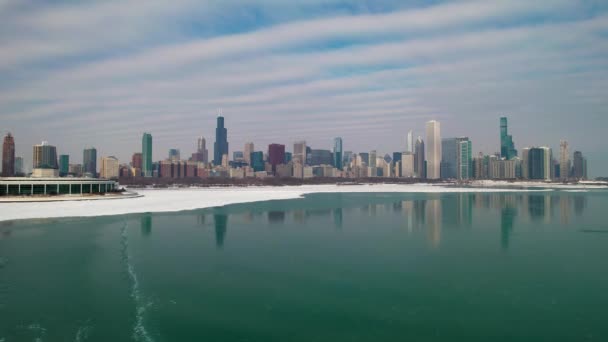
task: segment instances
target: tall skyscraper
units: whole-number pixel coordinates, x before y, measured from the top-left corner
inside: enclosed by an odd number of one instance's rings
[[[294,143],[294,148],[293,152],[292,159],[294,163],[298,163],[298,162],[304,165],[307,163],[307,148],[306,141],[298,141]]]
[[[547,147],[533,147],[528,150],[527,165],[528,171],[528,175],[529,179],[540,180],[551,180],[551,149]]]
[[[283,164],[285,159],[285,145],[279,144],[270,144],[268,150],[269,159],[268,162],[272,165],[272,169],[273,173],[276,172],[276,166],[280,164]]]
[[[251,166],[255,172],[264,171],[265,167],[264,162],[264,153],[261,151],[251,152]]]
[[[216,137],[214,145],[214,157],[213,164],[217,166],[222,164],[223,155],[228,155],[229,149],[229,145],[227,139],[227,130],[224,125],[224,116],[218,116],[217,118]]]
[[[134,153],[132,156],[131,166],[136,169],[140,169],[141,171],[143,164],[143,160],[142,153]]]
[[[69,155],[60,155],[59,158],[59,175],[62,177],[64,177],[68,175],[69,171]]]
[[[442,157],[442,150],[441,141],[440,124],[438,121],[432,120],[426,123],[426,133],[427,137],[426,141],[427,173],[427,179],[439,179],[441,175],[440,173],[440,169]]]
[[[457,179],[457,168],[458,150],[459,144],[457,138],[444,138],[441,143],[442,155],[440,170],[440,175],[442,179]]]
[[[569,178],[570,174],[571,165],[569,153],[569,149],[568,142],[564,140],[560,141],[560,162],[559,167],[560,175],[560,179],[565,180]]]
[[[113,156],[107,157],[102,157],[101,162],[100,174],[102,178],[109,179],[119,179],[119,160]]]
[[[415,150],[414,152],[415,156],[414,165],[414,169],[415,177],[422,179],[426,179],[425,160],[425,148],[423,139],[419,136],[415,144]]]
[[[97,150],[93,147],[84,149],[83,154],[83,171],[86,176],[93,177],[97,177]]]
[[[16,157],[15,160],[15,176],[23,176],[25,172],[24,168],[23,159],[22,157]]]
[[[375,168],[377,165],[377,151],[375,150],[371,151],[370,152],[368,158],[368,166],[371,167]]]
[[[48,144],[48,142],[44,141],[38,145],[34,145],[33,152],[33,169],[58,169],[56,147]]]
[[[517,156],[517,151],[515,148],[512,136],[508,134],[508,125],[506,117],[500,117],[500,129],[501,151],[501,157],[507,159],[505,160],[510,160]]]
[[[467,137],[463,137],[458,139],[457,170],[457,179],[464,180],[472,178],[473,171],[472,168],[472,142]]]
[[[413,133],[411,129],[410,131],[408,131],[406,139],[406,152],[414,153],[414,142]]]
[[[15,174],[15,144],[14,139],[11,133],[8,133],[5,137],[3,142],[2,165],[2,171],[1,175],[4,177],[13,177]]]
[[[151,133],[144,133],[142,139],[142,175],[145,177],[152,177],[153,173],[152,150],[153,141]]]
[[[573,170],[572,174],[573,178],[578,179],[587,179],[587,163],[586,159],[580,151],[576,151],[574,152],[573,161]]]
[[[204,163],[208,163],[208,151],[206,147],[206,139],[202,136],[197,139],[197,148],[196,157],[194,161],[202,162]]]
[[[336,169],[342,170],[343,168],[343,153],[342,138],[337,136],[334,140],[333,158],[334,160],[333,164]]]
[[[249,143],[245,143],[244,150],[244,159],[247,164],[251,166],[252,166],[251,153],[255,152],[254,151],[254,143],[252,142],[247,142]]]

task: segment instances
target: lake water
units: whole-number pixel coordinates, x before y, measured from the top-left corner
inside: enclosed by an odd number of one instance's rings
[[[303,199],[254,203],[176,213],[126,215],[105,217],[0,222],[0,341],[303,341],[608,341],[608,191],[576,192],[550,191],[546,192],[421,194],[313,194]]]

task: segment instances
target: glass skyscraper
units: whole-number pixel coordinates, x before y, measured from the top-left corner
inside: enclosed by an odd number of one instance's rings
[[[334,139],[334,145],[333,154],[334,164],[333,162],[334,167],[340,170],[344,169],[343,168],[343,153],[342,138],[338,137]]]
[[[500,128],[501,150],[501,157],[507,159],[505,160],[510,160],[517,156],[517,151],[515,148],[512,136],[508,134],[508,125],[506,117],[500,117]]]
[[[251,162],[251,166],[255,172],[262,171],[266,170],[265,169],[264,160],[264,153],[261,151],[255,151],[257,152],[252,152],[250,155]]]
[[[217,119],[216,135],[216,139],[214,145],[214,157],[213,164],[217,166],[222,164],[223,155],[228,154],[229,149],[229,145],[227,139],[227,130],[224,125],[224,116],[218,116]]]
[[[97,152],[95,148],[86,148],[88,149],[84,149],[83,156],[83,173],[88,176],[92,177],[96,177],[97,175],[97,163],[96,165],[97,157]]]
[[[63,177],[65,177],[69,172],[69,155],[60,155],[59,158],[59,175]]]
[[[152,135],[149,133],[144,133],[142,139],[142,175],[145,177],[153,177],[152,149]]]

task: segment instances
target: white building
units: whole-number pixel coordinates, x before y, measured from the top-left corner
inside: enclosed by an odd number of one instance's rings
[[[112,156],[102,158],[101,163],[100,174],[101,178],[108,179],[119,179],[119,168],[120,170],[119,160],[113,156]]]
[[[569,178],[570,170],[570,166],[571,164],[569,156],[569,149],[568,142],[563,140],[560,143],[560,179],[567,179]]]
[[[411,178],[415,177],[414,166],[414,154],[410,152],[404,152],[406,153],[402,153],[401,160],[401,177]]]
[[[294,143],[294,147],[292,156],[292,160],[294,163],[299,162],[303,165],[307,164],[306,163],[306,141],[299,141]]]
[[[427,171],[427,179],[440,179],[440,168],[442,157],[442,152],[440,128],[440,122],[433,120],[426,123],[426,134],[427,138],[426,145]]]
[[[249,143],[245,143],[244,150],[244,159],[247,164],[251,166],[251,153],[254,152],[254,146],[253,142],[247,142]]]
[[[414,139],[412,130],[411,130],[407,133],[406,142],[406,152],[414,153]]]

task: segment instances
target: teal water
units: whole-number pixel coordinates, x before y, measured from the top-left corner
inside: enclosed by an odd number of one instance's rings
[[[102,217],[0,222],[0,342],[23,341],[487,341],[608,341],[608,193],[603,191],[581,193],[552,191],[532,193],[404,194],[314,194],[303,199],[254,203],[183,212]]]

